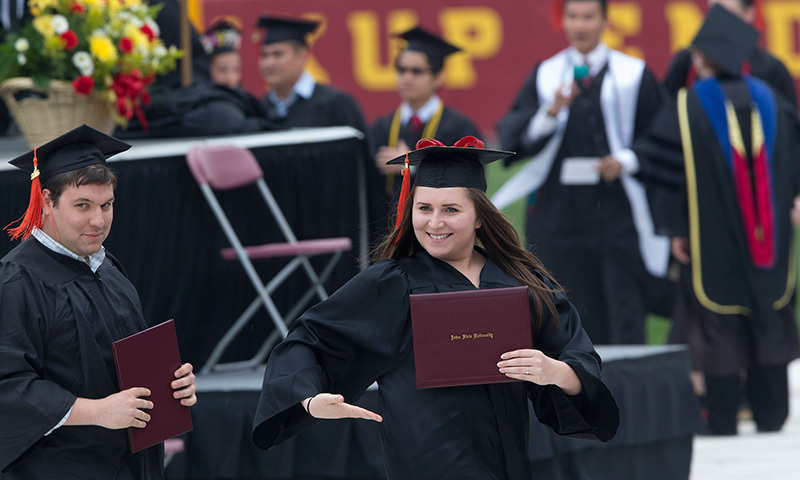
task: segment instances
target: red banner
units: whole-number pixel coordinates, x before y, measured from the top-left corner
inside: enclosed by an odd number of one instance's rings
[[[205,0],[193,10],[201,25],[209,25],[221,16],[236,17],[244,27],[244,87],[261,97],[265,89],[256,67],[262,32],[255,25],[260,14],[281,14],[319,20],[321,26],[311,40],[313,54],[308,68],[318,79],[350,93],[358,100],[368,122],[395,109],[399,101],[395,88],[394,59],[400,44],[391,36],[419,23],[465,50],[448,58],[445,70],[445,86],[441,95],[447,104],[471,117],[488,138],[494,137],[494,126],[508,109],[522,83],[536,63],[554,54],[567,45],[563,33],[554,25],[551,0],[522,1],[518,0],[440,0],[436,2],[417,0],[376,2],[372,0]],[[663,76],[673,52],[690,42],[703,20],[706,0],[648,0],[644,1],[610,1],[609,6],[609,27],[604,38],[609,46],[644,59],[658,76]],[[764,46],[783,61],[800,87],[800,3],[796,0],[767,0],[763,2]]]

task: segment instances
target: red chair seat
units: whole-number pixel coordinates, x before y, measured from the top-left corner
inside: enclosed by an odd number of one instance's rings
[[[263,245],[244,247],[247,254],[250,259],[257,259],[303,255],[312,255],[330,253],[340,251],[346,251],[352,249],[352,242],[350,238],[344,237],[330,238],[299,241],[295,243],[272,243]],[[231,248],[226,248],[221,250],[221,257],[227,260],[235,260],[238,258],[235,249]]]

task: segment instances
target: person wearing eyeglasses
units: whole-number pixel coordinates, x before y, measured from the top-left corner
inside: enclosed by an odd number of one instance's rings
[[[381,187],[383,198],[388,202],[396,199],[401,179],[399,166],[385,164],[389,160],[405,153],[422,138],[436,138],[450,145],[464,136],[478,136],[478,130],[470,119],[445,105],[437,93],[444,85],[443,72],[446,57],[461,50],[421,27],[417,26],[397,36],[408,42],[395,61],[397,76],[397,87],[402,103],[391,113],[375,121],[368,131],[368,140],[372,157],[379,172],[385,176],[385,182]],[[385,205],[379,205],[380,211],[386,211]],[[379,229],[381,234],[385,233],[384,229]]]

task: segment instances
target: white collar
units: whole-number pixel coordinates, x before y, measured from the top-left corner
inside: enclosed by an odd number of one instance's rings
[[[600,42],[595,48],[586,55],[582,54],[574,47],[569,47],[567,53],[571,64],[576,65],[584,64],[584,58],[589,66],[589,74],[592,76],[596,76],[608,61],[609,53],[610,49],[604,42]]]
[[[424,123],[429,122],[439,108],[441,100],[435,93],[425,104],[416,111],[417,117]],[[401,124],[407,124],[410,119],[415,112],[406,101],[401,104]]]
[[[312,95],[316,86],[316,82],[314,78],[308,71],[304,71],[293,87],[293,92],[304,99],[308,100]]]
[[[47,248],[57,253],[68,257],[86,264],[90,267],[91,271],[96,273],[97,269],[101,266],[106,256],[105,249],[103,246],[96,252],[85,257],[81,257],[64,246],[51,237],[42,230],[38,228],[34,227],[31,233],[32,236]]]

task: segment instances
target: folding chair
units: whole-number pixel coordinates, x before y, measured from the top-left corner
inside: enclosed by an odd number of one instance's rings
[[[334,269],[342,254],[352,248],[351,239],[346,237],[327,238],[298,241],[266,183],[261,169],[252,153],[246,149],[230,145],[209,145],[193,147],[187,153],[187,163],[204,196],[223,230],[231,246],[220,251],[225,260],[237,260],[241,263],[258,295],[218,342],[200,373],[207,373],[213,370],[254,367],[264,362],[272,346],[287,333],[287,323],[296,318],[315,295],[322,301],[328,297],[323,285]],[[243,246],[216,197],[215,191],[235,189],[253,184],[257,187],[287,241],[253,246]],[[226,349],[263,304],[276,328],[264,342],[254,357],[245,361],[222,364],[218,362]],[[280,314],[270,296],[287,277],[300,267],[306,272],[311,285],[285,316]],[[262,283],[251,260],[292,257],[290,261],[266,284]],[[321,254],[334,254],[319,276],[309,261],[309,257]]]

